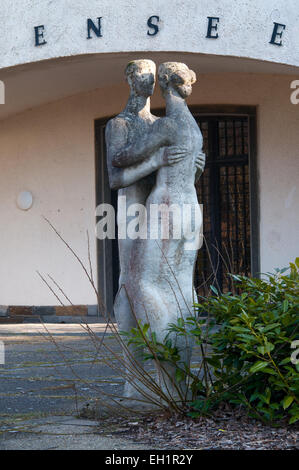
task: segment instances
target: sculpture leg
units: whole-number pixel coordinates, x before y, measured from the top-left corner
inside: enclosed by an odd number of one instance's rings
[[[180,356],[180,360],[174,365],[162,362],[163,369],[158,368],[158,376],[159,384],[165,395],[173,401],[180,402],[184,402],[189,398],[188,389],[188,377],[183,379],[183,376],[177,375],[179,369],[184,373],[186,369],[190,368],[192,352],[192,347],[193,345],[190,339],[191,338],[178,336],[172,333],[169,337],[172,341],[172,345],[174,345],[178,348]],[[175,318],[173,322],[177,323],[177,318]]]
[[[125,365],[125,374],[126,378],[124,390],[124,396],[130,398],[135,399],[146,400],[146,398],[151,396],[154,394],[149,390],[148,390],[144,382],[145,380],[143,371],[144,367],[142,351],[136,349],[133,344],[129,346],[123,345],[123,354]],[[132,311],[132,307],[129,301],[126,289],[122,286],[119,290],[114,303],[114,309],[119,331],[129,332],[132,328],[136,328],[137,324],[136,317]],[[122,337],[123,341],[125,341],[125,337]]]
[[[146,312],[142,314],[140,309],[139,315],[143,323],[150,323],[151,331],[156,333],[157,341],[163,343],[168,332],[168,326],[171,322],[177,324],[178,318],[182,317],[186,318],[190,315],[190,311],[186,306],[186,302],[174,296],[173,292],[166,288],[157,288],[146,283],[139,283],[138,288],[139,292],[142,292],[142,305],[146,307]],[[155,364],[157,371],[157,382],[160,388],[167,397],[173,401],[181,402],[187,399],[187,384],[185,380],[177,381],[176,373],[177,367],[174,365],[163,361]],[[187,336],[179,336],[174,333],[169,336],[172,341],[172,345],[178,348],[180,355],[180,360],[177,364],[178,367],[185,371],[185,366],[190,367],[192,351],[192,340]],[[190,304],[192,309],[192,300]],[[136,307],[137,312],[139,307]]]

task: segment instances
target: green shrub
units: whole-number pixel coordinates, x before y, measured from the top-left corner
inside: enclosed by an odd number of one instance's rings
[[[217,293],[198,305],[199,312],[205,312],[214,317],[219,327],[218,331],[210,335],[211,349],[205,361],[212,367],[213,381],[211,399],[224,399],[235,404],[243,404],[248,408],[251,415],[266,421],[276,421],[288,415],[290,424],[299,420],[299,366],[291,362],[292,342],[298,339],[299,293],[299,258],[295,264],[291,264],[290,273],[286,274],[287,269],[277,270],[274,275],[268,274],[265,280],[248,278],[243,276],[232,276],[241,292],[237,295]],[[200,395],[194,403],[194,408],[200,410],[203,405]],[[191,320],[196,324],[196,318]]]
[[[155,342],[155,333],[149,333],[148,325],[132,330],[130,334],[130,342],[141,348],[145,347],[145,359],[152,359],[170,362],[177,367],[177,376],[178,382],[187,378],[194,396],[189,415],[194,416],[209,412],[220,402],[226,401],[232,404],[244,406],[248,409],[250,415],[263,421],[275,422],[288,417],[289,423],[295,423],[299,418],[299,364],[294,364],[291,360],[291,345],[298,338],[299,296],[299,257],[289,267],[266,275],[265,279],[257,279],[233,275],[235,286],[240,294],[220,293],[212,287],[214,294],[196,305],[197,315],[184,320],[180,318],[177,323],[169,325],[169,331],[163,344]],[[182,368],[178,366],[180,356],[173,339],[175,335],[189,335],[201,349],[202,359],[199,372],[196,373],[186,365]]]

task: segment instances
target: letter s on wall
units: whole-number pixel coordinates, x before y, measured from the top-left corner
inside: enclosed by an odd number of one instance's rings
[[[155,19],[158,24],[160,20],[159,16],[155,15],[154,15],[150,17],[147,22],[148,27],[154,30],[153,32],[150,32],[148,29],[147,34],[149,36],[154,36],[159,32],[159,28],[158,25],[153,23],[152,20]]]

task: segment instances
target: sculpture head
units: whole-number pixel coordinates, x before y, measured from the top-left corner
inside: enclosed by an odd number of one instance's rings
[[[126,78],[131,89],[135,93],[139,96],[149,97],[153,95],[155,84],[156,66],[154,62],[150,60],[141,59],[132,61],[127,65],[125,72]]]
[[[196,76],[195,72],[189,69],[188,66],[183,63],[175,62],[167,62],[159,65],[158,76],[159,84],[161,88],[163,95],[172,90],[176,91],[183,99],[187,98],[192,92],[192,86],[196,81]]]

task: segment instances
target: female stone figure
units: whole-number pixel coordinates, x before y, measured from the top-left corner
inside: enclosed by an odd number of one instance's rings
[[[166,102],[166,117],[154,122],[150,131],[123,150],[121,157],[127,155],[136,163],[147,155],[151,155],[162,147],[169,146],[184,147],[184,157],[172,166],[164,166],[157,170],[156,183],[147,199],[146,206],[147,220],[145,220],[147,235],[146,239],[135,240],[134,256],[131,256],[129,270],[125,286],[126,291],[137,319],[144,323],[149,323],[152,331],[156,333],[158,341],[163,341],[169,323],[177,323],[178,317],[186,318],[192,314],[194,301],[193,274],[197,253],[197,245],[191,246],[188,232],[193,233],[193,239],[197,238],[201,228],[201,217],[192,216],[186,205],[197,211],[199,207],[195,188],[196,160],[202,149],[202,136],[198,126],[187,106],[185,100],[192,92],[192,85],[196,79],[195,73],[182,63],[169,62],[161,65],[158,72],[159,83]],[[163,231],[167,222],[163,208],[167,210],[176,207],[171,221],[169,219],[169,237],[163,238],[163,234],[157,240],[152,239],[154,222],[150,216],[152,208],[162,204],[162,210],[159,214],[159,224]],[[184,392],[184,386],[178,386],[174,379],[174,370],[169,366],[166,371],[159,373],[160,385],[166,393],[179,400]],[[182,363],[190,363],[192,346],[184,337],[173,337],[172,339],[180,350]],[[178,224],[182,229],[179,237],[177,232]]]

